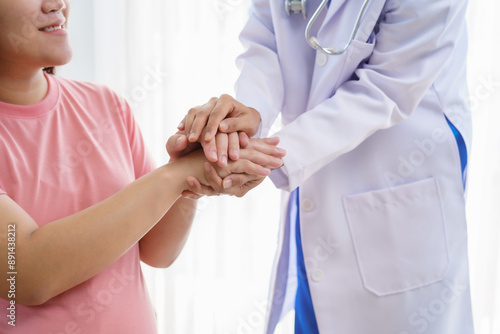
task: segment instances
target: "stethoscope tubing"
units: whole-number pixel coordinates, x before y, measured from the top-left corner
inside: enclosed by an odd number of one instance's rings
[[[329,0],[322,0],[321,4],[318,7],[308,22],[305,29],[305,36],[306,40],[310,46],[314,49],[319,49],[325,53],[329,55],[340,55],[346,52],[350,46],[359,28],[361,20],[365,12],[368,5],[369,0],[365,0],[362,7],[359,12],[354,26],[351,32],[348,43],[341,49],[337,50],[332,47],[325,47],[321,45],[317,37],[310,36],[310,31],[312,26],[317,19],[321,12],[327,4]]]

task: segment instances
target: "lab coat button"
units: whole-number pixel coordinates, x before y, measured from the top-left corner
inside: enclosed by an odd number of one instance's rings
[[[324,274],[322,270],[318,269],[316,269],[311,273],[311,277],[312,281],[317,282],[319,282],[323,280],[324,278]]]
[[[311,211],[313,208],[314,207],[313,202],[307,199],[306,199],[302,201],[302,209],[305,211]]]
[[[328,57],[325,53],[321,52],[319,52],[316,57],[316,64],[321,67],[322,67],[326,65],[328,61]]]

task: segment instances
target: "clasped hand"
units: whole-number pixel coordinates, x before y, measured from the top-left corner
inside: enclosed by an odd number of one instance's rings
[[[202,149],[207,160],[205,164],[205,179],[202,183],[197,177],[188,177],[189,190],[183,192],[184,197],[197,198],[203,195],[212,195],[227,194],[241,197],[262,182],[272,169],[281,167],[283,163],[281,159],[287,153],[282,149],[278,148],[279,138],[266,138],[260,139],[250,138],[257,133],[260,123],[260,114],[255,109],[247,107],[228,95],[223,95],[218,98],[211,98],[206,104],[191,108],[178,127],[178,132],[170,137],[166,145],[167,151],[173,161],[195,150]]]

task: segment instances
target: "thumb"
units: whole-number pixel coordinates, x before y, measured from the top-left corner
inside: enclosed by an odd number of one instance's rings
[[[173,135],[167,140],[166,147],[167,152],[170,156],[173,159],[177,158],[183,155],[183,151],[187,148],[188,141],[186,136],[183,134],[178,133]]]
[[[250,107],[246,107],[240,103],[237,102],[236,106],[236,110],[231,113],[231,115],[226,118],[219,123],[219,130],[224,133],[241,132],[241,131],[246,133],[250,136],[254,136],[258,131],[261,120],[260,113],[256,110]]]
[[[220,132],[226,133],[239,132],[244,132],[251,136],[255,135],[255,127],[256,126],[252,127],[248,117],[242,116],[226,118],[219,124],[219,128]]]

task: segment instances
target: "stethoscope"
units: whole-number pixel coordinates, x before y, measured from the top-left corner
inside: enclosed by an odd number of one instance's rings
[[[365,0],[359,13],[348,42],[342,49],[338,51],[332,47],[324,47],[320,44],[318,39],[314,36],[310,37],[310,30],[312,25],[316,20],[321,12],[327,4],[329,0],[322,0],[321,4],[318,7],[307,24],[305,30],[305,37],[309,45],[314,49],[319,49],[329,55],[340,55],[347,51],[357,32],[362,18],[366,10],[369,0]],[[294,14],[298,14],[302,12],[304,19],[306,19],[306,0],[285,0],[285,8],[288,15],[290,15],[290,11],[293,11]]]

